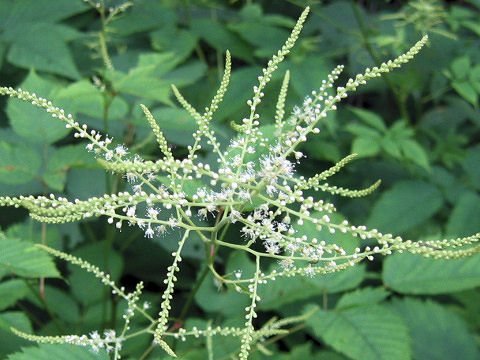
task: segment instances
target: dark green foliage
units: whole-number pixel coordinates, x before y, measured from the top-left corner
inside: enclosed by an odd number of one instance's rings
[[[224,52],[230,50],[233,60],[230,88],[211,123],[223,145],[236,136],[229,121],[239,122],[247,114],[246,100],[265,60],[281,46],[304,6],[312,4],[312,13],[292,56],[285,60],[274,75],[260,108],[273,119],[263,129],[274,123],[275,101],[285,70],[292,72],[286,110],[288,115],[336,64],[345,64],[346,78],[404,52],[426,32],[431,43],[409,67],[371,82],[348,99],[348,103],[321,123],[321,132],[302,147],[307,159],[297,170],[307,178],[354,151],[361,158],[335,177],[336,184],[361,189],[381,178],[382,184],[374,194],[361,199],[333,199],[340,213],[356,225],[365,224],[370,227],[420,241],[468,236],[480,231],[480,129],[479,118],[480,72],[480,1],[457,2],[414,0],[402,2],[312,1],[171,1],[137,0],[102,30],[100,14],[80,0],[1,0],[0,5],[0,85],[23,88],[55,102],[91,128],[98,129],[149,160],[160,157],[155,140],[138,104],[149,106],[176,158],[185,157],[197,124],[174,100],[170,85],[174,83],[198,110],[207,106],[222,76]],[[251,359],[275,358],[290,359],[478,359],[480,327],[480,255],[458,260],[433,260],[410,254],[397,254],[338,273],[308,278],[280,278],[267,287],[258,306],[260,326],[273,316],[296,316],[320,307],[306,322],[306,327],[292,325],[292,335],[280,335],[253,349]],[[10,333],[11,325],[25,332],[46,335],[80,334],[103,328],[116,328],[127,305],[81,269],[57,263],[32,245],[42,242],[90,261],[131,291],[138,279],[146,282],[145,298],[151,302],[153,313],[158,313],[165,272],[180,235],[170,230],[163,238],[148,240],[137,228],[124,226],[120,233],[103,218],[44,228],[12,208],[0,208],[4,235],[0,235],[0,357],[15,360],[52,358],[107,359],[108,355],[69,345],[34,345]],[[123,191],[126,179],[104,172],[101,165],[65,127],[40,110],[17,99],[2,99],[0,118],[0,196],[55,194],[73,200]],[[238,297],[233,289],[216,283],[208,274],[192,300],[188,297],[202,278],[204,259],[210,252],[198,242],[185,244],[184,259],[171,315],[185,324],[242,326],[246,298]],[[245,275],[255,267],[251,258],[223,251],[216,256],[217,265],[230,274],[241,268]],[[352,249],[370,245],[356,237],[305,227],[298,230]],[[144,353],[152,339],[141,337],[125,344],[127,359],[167,359],[165,353],[157,347],[148,356]],[[204,339],[185,343],[168,341],[182,359],[207,359]],[[238,339],[212,336],[215,359],[226,359],[238,350]],[[102,54],[100,32],[105,36],[108,55]],[[208,164],[216,160],[207,150],[201,160]],[[132,328],[142,329],[144,324],[132,322]],[[118,5],[116,1],[105,1],[106,7]],[[206,318],[215,318],[216,323],[207,324]]]

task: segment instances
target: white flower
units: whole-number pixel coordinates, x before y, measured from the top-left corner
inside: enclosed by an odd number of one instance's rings
[[[145,232],[145,237],[152,239],[154,235],[154,231],[151,227],[150,223],[149,223],[146,231]]]
[[[108,162],[109,161],[113,158],[114,154],[112,151],[107,151],[105,154],[105,158]]]
[[[152,219],[157,219],[157,217],[159,213],[158,209],[156,209],[151,207],[147,209],[147,216]]]
[[[125,146],[121,145],[119,145],[115,148],[115,153],[116,151],[117,155],[122,156],[126,155],[128,153]]]
[[[136,210],[136,206],[131,206],[133,207],[128,207],[126,213],[126,215],[129,217],[133,217],[131,218],[135,217]]]

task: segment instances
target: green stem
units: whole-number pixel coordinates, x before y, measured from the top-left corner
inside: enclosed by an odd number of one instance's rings
[[[155,347],[155,345],[153,344],[151,344],[140,357],[138,360],[145,360],[151,352]]]

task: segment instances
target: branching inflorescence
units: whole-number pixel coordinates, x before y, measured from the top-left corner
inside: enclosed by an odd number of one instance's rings
[[[188,147],[188,155],[182,159],[175,159],[159,126],[146,106],[142,107],[163,155],[157,161],[145,161],[122,145],[112,146],[112,139],[76,122],[73,117],[47,100],[20,89],[0,87],[0,94],[23,100],[43,109],[75,131],[74,138],[86,139],[86,150],[93,153],[105,169],[124,176],[131,185],[132,190],[83,200],[71,200],[54,196],[0,197],[0,206],[26,207],[34,219],[48,223],[72,222],[91,217],[104,216],[119,229],[126,224],[138,226],[147,238],[155,238],[177,227],[184,232],[165,277],[165,288],[161,310],[157,317],[149,316],[146,307],[136,305],[143,287],[140,283],[131,295],[115,285],[106,273],[80,259],[43,246],[45,251],[92,272],[128,303],[123,331],[106,331],[103,338],[96,332],[80,336],[41,337],[14,331],[19,335],[36,342],[68,343],[112,350],[115,359],[120,358],[121,343],[129,338],[129,320],[137,312],[150,320],[150,326],[144,332],[152,333],[154,342],[173,356],[176,356],[164,339],[219,335],[240,337],[240,358],[246,360],[253,344],[261,338],[285,332],[279,327],[290,322],[284,320],[272,322],[257,330],[254,326],[257,303],[261,301],[258,288],[282,276],[315,276],[344,270],[366,259],[371,261],[375,254],[388,255],[395,251],[405,251],[435,258],[455,258],[468,256],[480,250],[480,245],[463,247],[478,241],[480,234],[471,237],[448,240],[415,242],[361,226],[350,225],[348,221],[334,222],[331,215],[336,211],[334,205],[319,198],[305,195],[306,190],[321,191],[348,197],[365,196],[378,188],[380,181],[363,190],[351,190],[329,185],[325,181],[353,159],[355,155],[349,155],[327,170],[310,178],[296,175],[295,164],[306,156],[297,149],[310,137],[320,132],[320,123],[341,100],[371,79],[387,73],[412,59],[428,41],[426,35],[405,54],[371,69],[348,80],[344,87],[333,87],[344,66],[337,66],[319,88],[306,97],[302,105],[294,108],[290,116],[286,118],[284,108],[290,73],[285,74],[278,100],[274,124],[262,126],[257,106],[261,103],[264,89],[278,65],[290,51],[298,37],[308,12],[308,7],[302,14],[285,44],[269,62],[253,89],[253,97],[247,103],[250,110],[249,116],[232,125],[239,135],[223,150],[209,122],[227,90],[231,68],[230,53],[226,54],[225,72],[217,93],[203,114],[194,109],[174,86],[173,92],[180,103],[196,121],[198,129],[193,135],[193,145]],[[192,233],[196,233],[205,244],[215,249],[207,260],[210,270],[218,280],[249,296],[250,302],[246,309],[244,328],[225,328],[189,329],[169,327],[169,316],[174,289],[182,258],[182,248]],[[221,246],[248,253],[256,260],[253,278],[223,276],[215,269],[213,259],[216,249]],[[298,234],[298,229],[309,222],[319,230],[328,229],[333,239],[338,232],[376,241],[376,247],[356,248],[351,254],[337,244]],[[204,140],[217,155],[217,166],[202,163],[199,154]],[[241,232],[237,238],[225,240],[229,224],[240,224]],[[261,263],[266,258],[276,259],[278,268],[268,273]],[[194,191],[185,191],[188,182],[204,183]],[[204,219],[216,220],[210,225],[205,225]]]

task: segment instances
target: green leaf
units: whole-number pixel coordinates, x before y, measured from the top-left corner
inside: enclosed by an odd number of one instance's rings
[[[42,159],[38,153],[34,149],[18,144],[10,144],[4,141],[0,141],[0,182],[8,184],[20,184],[27,183],[33,180],[40,168]]]
[[[72,255],[79,257],[88,262],[99,267],[103,271],[109,273],[113,281],[119,280],[123,270],[124,263],[122,258],[114,249],[109,249],[106,241],[101,241],[92,244],[83,246],[72,252]],[[76,299],[84,305],[91,304],[99,301],[107,294],[111,292],[111,289],[104,285],[100,280],[95,278],[93,274],[87,272],[79,266],[68,263],[68,267],[70,274],[69,278],[72,292]],[[108,256],[104,255],[108,250]]]
[[[378,130],[381,132],[386,132],[387,128],[382,118],[378,115],[373,112],[362,109],[361,108],[349,107],[349,110],[354,113],[357,117],[364,121],[365,123]]]
[[[446,229],[448,236],[454,237],[469,236],[480,231],[480,224],[478,221],[478,214],[480,214],[480,197],[474,192],[468,191],[463,193],[457,201],[448,221]]]
[[[333,67],[332,63],[323,58],[313,55],[309,55],[302,59],[293,61],[286,59],[280,66],[280,70],[277,71],[283,76],[284,72],[283,69],[289,69],[291,73],[291,80],[290,80],[292,88],[301,100],[303,98],[313,90],[319,88],[319,79],[323,79],[327,77]],[[328,115],[331,116],[336,112],[332,112]]]
[[[381,138],[381,134],[376,130],[368,126],[366,126],[362,124],[358,124],[354,123],[355,124],[350,124],[345,127],[345,130],[359,137],[363,137],[365,138],[378,140],[375,142],[378,142]]]
[[[390,133],[387,133],[387,135],[383,137],[380,141],[381,146],[385,152],[395,158],[400,158],[401,156],[400,146],[397,143],[396,139],[392,137]]]
[[[0,283],[0,310],[3,310],[15,304],[19,300],[24,298],[28,294],[29,290],[25,282],[19,279],[12,279]]]
[[[263,300],[257,305],[261,308],[270,310],[294,302],[307,299],[314,296],[318,296],[325,293],[331,294],[340,292],[355,288],[361,283],[365,276],[365,266],[359,265],[340,272],[323,275],[317,275],[312,278],[305,277],[299,278],[278,278],[274,281],[270,283],[268,287],[260,287],[259,291]],[[333,236],[327,228],[317,229],[315,224],[308,222],[301,226],[293,225],[296,231],[296,236],[301,237],[305,235],[309,238],[315,238],[328,244],[335,243],[342,248],[348,253],[352,253],[359,244],[359,240],[351,235],[338,232]],[[330,214],[331,223],[340,223],[345,219],[339,214]],[[278,270],[279,265],[274,263],[268,271]],[[323,214],[316,212],[311,215],[316,218],[321,218]]]
[[[236,315],[243,314],[245,307],[249,304],[249,300],[247,296],[242,296],[232,288],[222,288],[215,280],[215,279],[210,272],[206,277],[195,296],[195,301],[201,309],[207,312],[220,313],[228,317],[232,317]]]
[[[453,88],[457,91],[457,93],[474,106],[477,106],[478,100],[478,95],[476,91],[469,82],[465,81],[459,82],[461,81],[453,81],[451,84]]]
[[[468,150],[468,151],[464,159],[462,166],[466,174],[468,175],[469,181],[475,188],[480,189],[480,146],[476,146]]]
[[[275,310],[285,305],[297,302],[311,298],[316,298],[325,293],[330,294],[337,293],[357,287],[363,281],[366,272],[364,265],[359,265],[343,271],[335,273],[323,275],[317,275],[313,278],[299,277],[292,278],[277,277],[275,281],[270,282],[267,286],[259,288],[259,294],[263,300],[257,306],[263,310]],[[271,270],[275,269],[279,266],[274,266]]]
[[[162,108],[157,108],[152,111],[152,114],[156,120],[159,126],[162,131],[167,129],[176,130],[182,130],[186,131],[190,133],[198,128],[198,126],[195,121],[185,109],[181,108],[161,107]]]
[[[205,73],[208,67],[202,62],[198,61],[194,61],[182,66],[177,68],[162,76],[163,80],[170,84],[175,84],[176,87],[183,87],[191,84],[197,82]]]
[[[400,316],[385,306],[377,305],[368,305],[337,311],[328,311],[318,310],[314,315],[307,319],[306,323],[312,328],[314,336],[340,352],[355,360],[409,360],[411,352],[408,330]]]
[[[69,145],[56,149],[54,149],[48,160],[46,169],[42,176],[42,178],[49,187],[60,192],[64,189],[68,171],[73,167],[85,166],[87,164],[95,163],[94,157],[87,153],[83,144],[79,144],[75,145]]]
[[[232,287],[223,287],[214,280],[216,280],[210,272],[195,296],[195,300],[202,309],[209,312],[219,312],[227,316],[232,317],[239,314],[243,314],[244,309],[249,302],[247,297],[241,295]],[[248,257],[245,253],[232,253],[228,259],[226,272],[231,279],[236,279],[235,272],[241,269],[241,279],[250,278],[254,276],[255,270],[255,264]]]
[[[377,155],[380,151],[380,146],[376,138],[358,137],[353,140],[351,150],[352,153],[356,153],[360,157],[369,157]]]
[[[235,58],[238,58],[252,63],[253,59],[252,52],[249,46],[241,38],[231,31],[227,29],[224,25],[206,18],[198,18],[191,21],[191,31],[196,35],[205,41],[211,46],[223,53],[228,49]]]
[[[69,324],[76,324],[84,320],[80,316],[80,312],[78,304],[71,294],[66,291],[52,286],[46,285],[44,293],[45,295],[45,302],[49,307],[50,311],[64,321]],[[44,306],[37,297],[30,293],[29,300],[34,304],[40,308]]]
[[[480,93],[480,65],[477,65],[470,71],[469,76],[470,83],[477,93]]]
[[[109,24],[109,30],[121,36],[124,36],[144,31],[162,27],[174,27],[177,20],[177,13],[160,2],[145,0],[135,0],[135,2],[123,17],[122,16]]]
[[[37,0],[33,2],[29,0],[3,0],[2,2],[6,4],[4,11],[4,16],[2,26],[6,28],[14,26],[20,27],[27,22],[38,22],[39,18],[43,21],[54,22],[65,19],[71,16],[91,8],[83,2],[72,1],[68,0],[58,0],[52,3],[50,0]]]
[[[223,100],[215,114],[215,120],[222,121],[228,120],[229,123],[233,119],[237,119],[241,116],[247,113],[246,101],[251,97],[252,88],[255,83],[255,79],[261,72],[261,68],[251,66],[253,67],[242,67],[241,69],[232,71],[230,82],[231,84],[235,84],[235,86],[230,86],[229,89],[225,95]]]
[[[408,326],[412,341],[412,358],[417,359],[442,360],[454,359],[471,360],[480,359],[480,353],[474,337],[470,334],[465,322],[439,304],[428,300],[425,302],[419,300],[406,297],[401,300],[395,298],[390,307],[401,316]]]
[[[9,239],[0,234],[0,270],[6,270],[12,274],[23,277],[35,278],[44,277],[60,277],[60,276],[52,260],[47,254],[36,247],[32,244],[27,242],[13,239]]]
[[[407,231],[419,225],[424,222],[436,213],[441,207],[443,203],[443,197],[437,187],[422,181],[404,181],[396,183],[390,190],[384,192],[373,208],[367,223],[369,227],[376,227],[385,232],[400,233]]]
[[[368,305],[377,303],[382,301],[386,299],[390,294],[390,292],[382,288],[374,288],[368,287],[360,289],[353,292],[347,293],[342,296],[334,308],[341,309],[350,307]]]
[[[105,179],[106,175],[104,169],[84,168],[86,169],[72,168],[67,174],[67,182],[66,191],[70,198],[74,198],[85,199],[94,196],[103,196],[106,192],[106,188]]]
[[[451,68],[456,79],[457,80],[465,80],[470,69],[471,63],[470,58],[467,56],[457,57],[453,62],[452,61]]]
[[[161,77],[173,68],[178,63],[173,57],[174,54],[160,54],[144,53],[139,56],[137,67],[133,68],[126,75],[119,71],[110,74],[114,79],[117,90],[124,93],[159,101],[165,104],[171,105],[170,94],[170,82],[161,79]]]
[[[13,129],[16,133],[32,142],[43,144],[50,144],[62,138],[69,133],[70,130],[66,128],[64,123],[59,120],[54,118],[44,110],[37,108],[26,102],[13,98],[8,100],[6,111]],[[57,83],[40,77],[36,72],[32,70],[20,86],[22,89],[34,92],[40,96],[49,99],[53,98],[59,87]]]
[[[69,360],[73,359],[78,360],[109,360],[110,358],[106,351],[102,349],[95,351],[88,347],[71,345],[72,344],[39,344],[38,346],[24,347],[21,352],[17,352],[8,356],[7,360],[43,360],[48,359],[65,360]]]
[[[480,36],[480,25],[478,22],[470,21],[463,21],[462,24],[464,26],[472,31],[477,35]]]
[[[0,313],[0,355],[2,359],[5,359],[7,355],[12,353],[14,351],[19,351],[22,346],[28,346],[32,343],[19,337],[12,332],[10,328],[14,327],[24,332],[31,333],[33,330],[28,317],[22,312],[13,311],[11,312],[6,312]]]
[[[103,118],[104,104],[105,101],[104,96],[100,90],[87,80],[81,80],[59,90],[55,97],[56,103],[67,111],[73,114],[80,113],[96,118]],[[124,117],[128,110],[128,104],[121,98],[116,96],[109,105],[109,111],[108,115],[109,119],[116,119]]]
[[[420,255],[406,254],[397,254],[390,256],[385,260],[382,272],[382,278],[385,285],[397,292],[408,294],[444,294],[473,288],[480,285],[480,267],[478,266],[480,259],[479,253],[469,258],[449,260],[425,258]]]
[[[399,141],[404,155],[409,160],[427,170],[430,170],[430,166],[429,162],[428,157],[425,151],[416,141],[408,139]]]
[[[73,59],[73,58],[65,42],[65,35],[69,39],[73,38],[74,30],[64,25],[44,23],[33,23],[22,27],[21,37],[16,36],[15,41],[11,46],[7,55],[7,60],[14,65],[27,69],[33,68],[37,70],[49,72],[75,79],[81,78]]]
[[[312,141],[310,142],[306,142],[304,145],[311,157],[315,159],[322,160],[327,160],[336,163],[341,159],[340,150],[337,144],[333,142],[325,141]]]
[[[188,57],[194,49],[197,43],[197,38],[189,31],[184,30],[171,27],[166,27],[153,32],[150,35],[152,43],[152,48],[163,53],[173,53],[175,58],[180,62],[188,58]]]
[[[289,32],[284,29],[258,22],[247,21],[230,25],[227,27],[235,32],[243,39],[254,46],[256,54],[267,57],[269,57],[279,49],[281,48],[285,40],[289,37]]]

